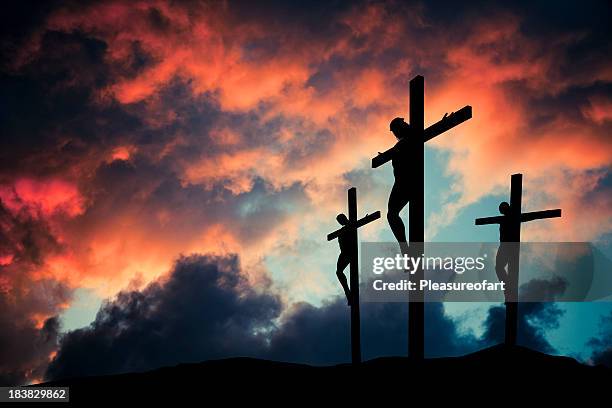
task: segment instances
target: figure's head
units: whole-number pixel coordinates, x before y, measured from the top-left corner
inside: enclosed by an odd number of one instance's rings
[[[339,224],[343,225],[347,225],[349,221],[345,214],[341,213],[342,214],[337,215],[336,220],[337,220]]]
[[[508,215],[510,211],[510,207],[509,203],[505,202],[500,203],[499,208],[499,212],[504,215]]]
[[[397,117],[390,122],[390,131],[394,134],[397,139],[401,139],[407,136],[410,132],[411,128],[410,124],[406,123],[403,118]]]

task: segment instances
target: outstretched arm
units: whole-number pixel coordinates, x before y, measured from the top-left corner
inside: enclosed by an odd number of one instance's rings
[[[384,152],[378,152],[378,155],[372,159],[372,168],[376,168],[384,164],[389,161],[391,161],[395,153],[397,145],[389,149]]]
[[[561,209],[553,209],[555,210],[550,210],[538,211],[521,214],[521,221],[526,222],[539,219],[552,218],[561,217]]]
[[[492,216],[494,217],[489,217],[479,218],[475,219],[475,225],[483,225],[496,224],[500,224],[504,221],[504,216]]]
[[[394,155],[398,152],[400,148],[406,144],[408,139],[404,138],[399,141],[391,148],[383,152],[378,152],[378,155],[372,159],[372,168],[376,168],[380,166],[393,159]]]

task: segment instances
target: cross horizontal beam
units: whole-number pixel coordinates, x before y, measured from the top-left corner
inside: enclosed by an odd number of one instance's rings
[[[561,209],[555,209],[551,210],[547,210],[524,213],[520,214],[520,222],[526,222],[539,219],[556,218],[561,217],[562,213]],[[475,219],[475,225],[479,225],[498,224],[503,221],[505,216],[495,216],[489,217],[479,218]]]
[[[501,215],[503,216],[484,217],[475,219],[475,225],[499,224],[503,221],[505,216]]]
[[[424,130],[424,141],[426,142],[441,134],[448,130],[472,118],[472,107],[468,105],[455,112],[452,113]]]
[[[539,219],[554,218],[561,217],[561,209],[555,209],[551,210],[547,210],[531,212],[521,214],[521,222],[526,222]]]
[[[356,222],[354,225],[348,224],[347,227],[352,228],[359,228],[375,220],[380,219],[381,215],[380,211],[377,211],[371,214],[368,214]],[[342,232],[344,227],[343,227],[327,235],[327,240],[330,241],[337,238]]]
[[[368,214],[359,220],[358,219],[356,227],[358,228],[378,219],[382,216],[381,215],[380,211],[377,211],[371,214]]]
[[[472,118],[472,107],[468,105],[442,119],[434,124],[430,126],[423,131],[424,138],[424,142],[426,142],[446,131]],[[377,168],[391,160],[392,160],[395,150],[393,147],[381,153],[372,159],[372,168]]]

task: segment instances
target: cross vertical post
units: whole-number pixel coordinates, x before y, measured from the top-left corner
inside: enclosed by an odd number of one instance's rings
[[[510,237],[510,241],[515,243],[510,249],[512,253],[508,265],[508,280],[509,290],[515,298],[506,303],[505,340],[505,344],[510,345],[516,345],[518,326],[518,282],[520,258],[520,239],[521,221],[520,221],[522,201],[522,174],[512,174],[511,179],[510,209],[512,220],[509,231]]]
[[[349,277],[351,293],[351,349],[352,361],[355,365],[361,362],[360,324],[360,311],[358,265],[358,252],[357,231],[355,228],[355,239],[351,240],[352,250],[353,255],[350,262],[350,277]],[[356,188],[353,187],[348,190],[348,213],[349,223],[356,225],[357,221],[357,203]]]
[[[410,151],[408,160],[410,160],[411,172],[416,176],[411,180],[412,184],[413,197],[409,203],[409,211],[408,238],[413,250],[416,244],[424,242],[424,161],[424,77],[419,75],[410,80],[410,93],[409,116],[410,124],[414,130],[415,137],[410,140]],[[409,342],[408,347],[409,356],[416,359],[424,359],[424,299],[422,290],[411,291],[409,305]],[[420,266],[410,277],[410,281],[416,282],[418,288],[420,282],[424,277],[423,270]],[[412,251],[412,256],[421,256]]]

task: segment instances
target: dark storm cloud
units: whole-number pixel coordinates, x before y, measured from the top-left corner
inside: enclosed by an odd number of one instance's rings
[[[563,311],[553,303],[521,303],[519,306],[517,344],[547,353],[555,352],[554,348],[547,340],[545,334],[547,329],[558,327],[560,317],[563,315]],[[484,323],[485,329],[483,336],[483,340],[485,344],[499,344],[504,342],[505,328],[505,318],[506,314],[504,306],[494,306],[489,309],[486,319]]]
[[[11,386],[25,383],[32,380],[37,381],[43,378],[51,353],[56,350],[59,331],[59,317],[53,317],[46,320],[40,329],[30,324],[16,323],[18,311],[10,306],[7,307],[6,303],[0,296],[0,386]]]
[[[80,56],[80,45],[75,45],[70,52],[61,47],[55,50],[54,62],[43,61],[38,69],[31,67],[28,72],[17,75],[0,73],[0,130],[3,136],[0,142],[0,177],[5,179],[10,176],[28,174],[36,176],[47,176],[55,174],[64,174],[77,167],[85,167],[89,164],[98,162],[105,153],[117,144],[122,136],[133,132],[140,124],[140,120],[116,106],[103,106],[92,103],[92,83],[83,80],[83,72],[87,72],[91,67],[100,65],[101,55],[87,57],[92,60],[86,63]],[[76,82],[69,70],[77,67],[73,61],[81,61]],[[66,46],[74,36],[59,35],[58,42]]]
[[[345,362],[350,359],[350,337],[347,337],[350,329],[346,303],[339,298],[318,308],[307,303],[300,303],[293,306],[282,325],[282,330],[272,335],[270,357],[282,361],[290,361],[315,364],[331,364]]]
[[[265,348],[264,333],[271,329],[271,320],[279,315],[281,307],[279,299],[274,295],[267,293],[256,293],[247,287],[240,273],[237,257],[216,257],[192,256],[178,260],[166,283],[153,283],[141,291],[121,292],[116,299],[103,305],[97,315],[95,320],[89,327],[70,332],[63,337],[57,357],[50,365],[47,374],[47,378],[55,378],[145,370],[165,365],[238,355],[254,356],[263,354]]]
[[[336,298],[318,307],[305,303],[294,305],[282,322],[278,331],[271,337],[269,354],[272,359],[322,365],[345,363],[350,361],[350,314],[344,298]],[[406,304],[365,303],[361,304],[362,333],[362,350],[364,359],[393,355],[405,355],[407,350],[407,333],[408,309]],[[428,329],[440,323],[444,318],[441,313],[432,313],[428,322]],[[447,352],[452,353],[454,350],[448,348]]]
[[[42,378],[52,352],[56,350],[59,327],[59,321],[56,315],[71,297],[71,290],[63,284],[52,279],[32,279],[32,270],[41,264],[47,255],[60,253],[62,247],[45,222],[34,217],[25,210],[15,214],[8,211],[0,199],[0,258],[9,259],[0,265],[0,385],[12,385]]]
[[[3,153],[19,151],[20,144],[32,143],[35,148],[50,148],[45,143],[56,142],[57,133],[66,133],[74,137],[87,129],[92,142],[100,141],[92,136],[91,122],[85,124],[82,117],[87,117],[89,121],[105,113],[115,119],[115,123],[123,122],[117,111],[101,111],[92,107],[89,99],[92,95],[92,89],[105,85],[111,73],[109,68],[103,61],[106,50],[106,43],[76,31],[69,33],[50,30],[41,30],[41,26],[35,27],[21,20],[20,34],[19,38],[9,36],[2,39],[12,38],[11,45],[24,53],[33,52],[28,43],[35,37],[37,52],[22,62],[13,55],[3,55],[3,61],[11,64],[2,67],[0,73],[1,105],[3,140]],[[30,4],[23,6],[22,2],[11,2],[6,15],[11,25],[27,16],[34,21],[40,21],[40,15],[47,15],[55,2],[36,3],[37,7]]]
[[[600,364],[604,365],[608,367],[612,367],[612,347],[609,346],[612,344],[612,339],[608,338],[606,343],[605,343],[607,347],[602,347],[593,352],[591,356],[591,360],[593,364]]]
[[[612,368],[612,312],[605,316],[602,317],[599,325],[599,335],[591,339],[588,344],[593,350],[590,359],[593,364],[602,364]]]
[[[10,255],[14,261],[22,262],[27,265],[40,265],[44,257],[49,253],[57,253],[61,251],[62,246],[55,235],[52,232],[45,220],[38,218],[25,209],[15,212],[10,211],[0,199],[0,256],[5,255]]]
[[[546,337],[547,330],[554,329],[559,326],[559,321],[565,312],[551,301],[566,290],[566,282],[558,278],[554,278],[548,281],[542,280],[533,280],[521,286],[520,294],[529,297],[536,293],[541,297],[545,294],[549,295],[551,302],[524,302],[519,304],[518,311],[518,321],[517,344],[546,353],[555,353],[555,349],[549,342]],[[505,321],[506,311],[504,306],[494,306],[489,309],[484,325],[485,331],[481,340],[486,345],[503,343],[505,334]]]
[[[324,365],[350,362],[350,314],[344,298],[337,298],[319,307],[305,303],[294,305],[271,338],[269,356],[273,359]],[[383,356],[405,356],[408,349],[408,305],[404,303],[376,303],[364,302],[361,306],[361,326],[363,359],[370,359]],[[461,333],[454,320],[445,315],[443,305],[439,303],[425,303],[425,340],[427,357],[454,356],[474,351],[482,345],[474,335]]]
[[[2,24],[0,24],[0,54],[3,67],[10,64],[15,57],[19,54],[19,48],[28,37],[39,27],[44,24],[45,19],[52,10],[56,9],[59,5],[59,1],[51,1],[41,2],[34,0],[24,0],[22,1],[8,1],[3,4],[3,16],[8,17],[3,19]]]

